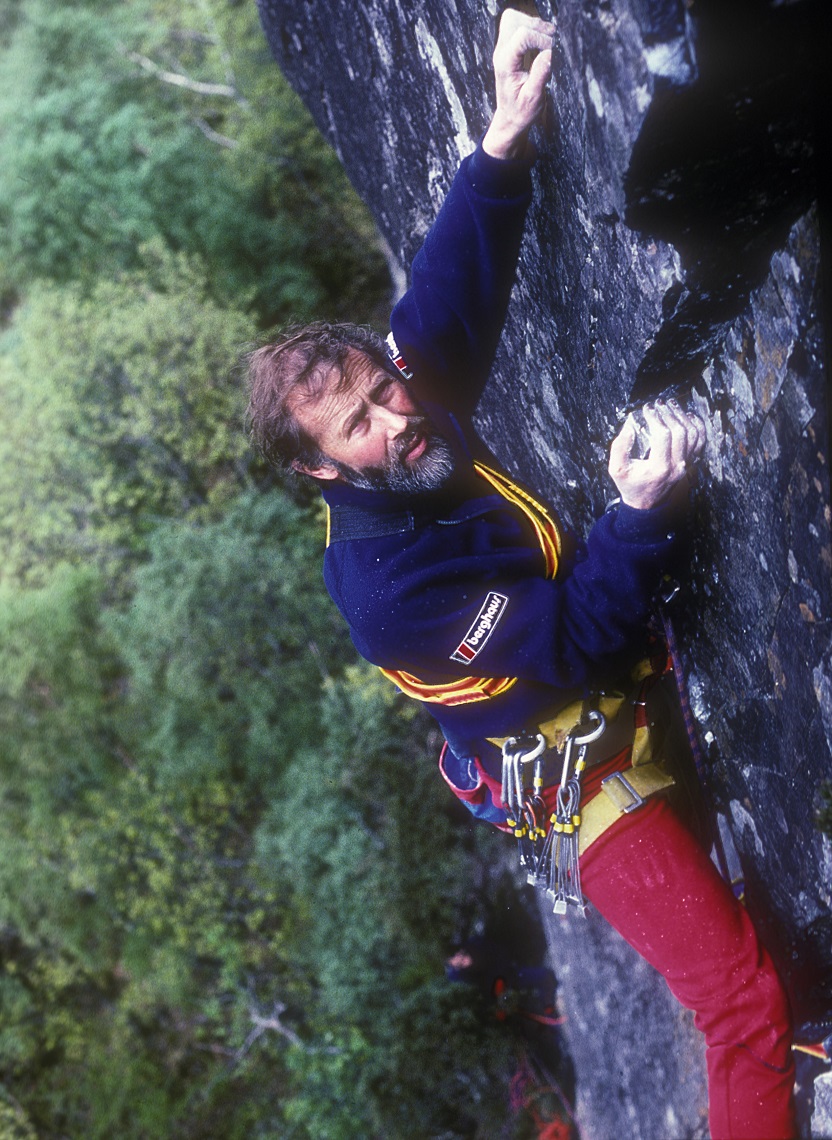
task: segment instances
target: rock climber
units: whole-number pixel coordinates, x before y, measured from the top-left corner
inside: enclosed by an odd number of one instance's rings
[[[324,579],[360,653],[436,716],[446,739],[439,765],[445,781],[475,816],[515,834],[530,878],[548,887],[557,913],[589,901],[660,974],[705,1035],[711,1135],[716,1139],[794,1136],[790,1012],[777,974],[747,915],[662,793],[673,780],[652,750],[648,727],[650,694],[661,667],[647,631],[663,578],[678,559],[688,470],[703,450],[704,426],[672,399],[645,407],[641,425],[630,415],[611,445],[609,472],[620,498],[581,542],[564,530],[551,508],[509,476],[475,433],[471,420],[500,339],[532,191],[530,129],[545,106],[555,25],[510,9],[502,14],[494,56],[496,111],[477,149],[463,160],[448,195],[412,264],[411,287],[393,310],[388,341],[361,326],[320,324],[293,329],[249,355],[249,422],[252,439],[270,462],[316,480],[330,513]]]

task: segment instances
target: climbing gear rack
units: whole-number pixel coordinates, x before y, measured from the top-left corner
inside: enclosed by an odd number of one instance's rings
[[[545,817],[547,811],[543,798],[543,760],[547,739],[540,733],[508,738],[502,745],[502,800],[507,812],[507,821],[518,841],[520,862],[530,884],[545,887],[554,904],[554,914],[565,914],[571,903],[584,915],[587,906],[580,886],[579,849],[581,778],[586,767],[587,748],[600,738],[606,727],[606,719],[602,713],[591,709],[583,721],[569,732],[563,751],[563,764],[555,811],[549,816],[547,829]],[[532,762],[534,766],[532,786],[528,787],[525,771]]]

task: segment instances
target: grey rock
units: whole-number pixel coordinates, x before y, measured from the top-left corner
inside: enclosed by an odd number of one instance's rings
[[[832,1074],[826,1073],[817,1077],[814,1082],[815,1094],[815,1102],[811,1122],[813,1140],[829,1140],[832,1136]]]
[[[622,408],[673,385],[704,416],[708,431],[707,462],[696,503],[691,579],[675,612],[693,704],[710,761],[715,800],[730,828],[746,873],[748,905],[787,982],[801,1035],[820,1040],[832,1022],[832,854],[815,821],[819,784],[832,776],[832,550],[819,217],[814,183],[816,87],[823,4],[812,2],[640,0],[560,0],[552,113],[537,134],[536,189],[514,295],[491,384],[478,411],[479,428],[506,465],[557,503],[567,523],[584,530],[614,492],[606,475],[606,454]],[[493,103],[490,63],[498,6],[494,0],[259,1],[263,25],[275,56],[338,152],[398,264],[406,269],[444,196],[460,159],[484,132]],[[670,1000],[663,983],[595,916],[586,921],[546,919],[554,967],[559,976],[579,1083],[579,1116],[584,1137],[691,1137],[705,1135],[703,1049],[687,1015]],[[541,15],[553,16],[555,4],[540,0]]]
[[[691,1014],[677,1003],[653,969],[590,907],[585,918],[574,913],[546,924],[548,942],[558,973],[560,1004],[566,1019],[566,1037],[577,1078],[576,1114],[583,1140],[604,1140],[619,1136],[634,1140],[674,1140],[678,1137],[707,1137],[707,1103],[703,1049]]]

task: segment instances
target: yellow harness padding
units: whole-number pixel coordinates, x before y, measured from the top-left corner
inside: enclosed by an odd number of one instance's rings
[[[435,703],[450,707],[490,699],[508,691],[518,680],[514,677],[501,677],[493,678],[468,676],[449,682],[430,684],[408,672],[381,668],[382,674],[396,685],[406,695],[426,703]],[[541,549],[545,562],[545,577],[551,580],[556,576],[562,545],[562,539],[557,523],[545,507],[527,491],[514,482],[506,475],[496,471],[476,461],[473,466],[478,475],[487,482],[508,502],[520,509],[531,525]]]
[[[628,769],[620,775],[625,779],[611,780],[602,786],[601,791],[580,810],[582,820],[578,836],[578,851],[580,855],[614,823],[634,807],[640,807],[640,801],[669,788],[675,784],[674,779],[656,763],[650,762]],[[631,787],[641,800],[625,795],[627,786]]]
[[[654,757],[649,714],[644,725],[636,725],[620,713],[632,708],[637,694],[641,691],[644,678],[654,672],[650,662],[646,659],[636,666],[631,676],[639,683],[636,689],[625,695],[620,693],[602,694],[594,699],[593,708],[602,713],[606,721],[606,729],[598,741],[589,748],[595,752],[594,763],[610,758],[630,745],[630,767],[607,778],[596,796],[581,808],[578,847],[579,856],[614,823],[624,815],[640,806],[642,801],[673,786],[676,781]],[[544,736],[547,748],[563,753],[569,733],[585,720],[586,703],[577,699],[565,706],[535,730]],[[501,749],[510,737],[488,739]]]
[[[585,702],[580,698],[564,706],[551,718],[535,727],[534,731],[544,736],[547,748],[562,752],[566,744],[567,736],[583,721],[586,709]],[[613,750],[607,749],[606,743],[609,738],[609,733],[627,699],[622,693],[602,695],[594,701],[593,708],[602,713],[605,718],[607,728],[599,743],[604,743],[606,751],[612,756]],[[488,738],[489,742],[501,749],[510,736],[496,738]],[[622,748],[630,741],[628,736]]]
[[[636,662],[628,676],[632,683],[626,693],[618,690],[608,693],[593,694],[591,707],[605,717],[606,729],[597,743],[590,746],[590,755],[594,755],[596,763],[602,750],[604,757],[610,757],[633,742],[633,763],[647,763],[651,758],[649,729],[636,727],[619,719],[620,711],[626,707],[632,708],[646,688],[644,681],[655,674],[655,669],[648,657]],[[587,710],[585,700],[579,697],[560,708],[553,716],[532,730],[543,735],[548,748],[562,753],[569,735],[585,718]],[[489,738],[489,742],[501,749],[510,736]]]

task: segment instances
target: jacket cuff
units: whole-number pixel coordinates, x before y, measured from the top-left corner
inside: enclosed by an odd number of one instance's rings
[[[669,504],[663,504],[647,510],[637,509],[621,503],[617,506],[614,527],[615,535],[625,541],[648,545],[675,540],[678,519],[678,515]]]
[[[522,196],[530,193],[532,188],[531,177],[531,168],[534,161],[533,156],[516,159],[498,159],[485,152],[480,141],[476,150],[467,160],[467,175],[469,183],[476,192],[484,197],[508,199]]]

